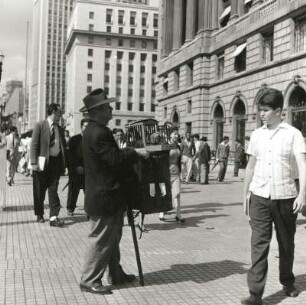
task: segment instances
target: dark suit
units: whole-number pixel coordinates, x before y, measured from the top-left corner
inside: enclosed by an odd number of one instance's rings
[[[211,159],[211,153],[209,145],[205,142],[201,151],[200,152],[199,156],[200,172],[200,179],[202,184],[208,184],[209,168],[209,163]]]
[[[217,158],[219,161],[219,167],[220,165],[218,176],[218,181],[223,181],[226,173],[228,160],[229,155],[230,151],[230,148],[228,144],[224,144],[224,142],[221,142],[218,147],[217,154]]]
[[[235,158],[234,163],[235,161],[234,170],[234,176],[238,176],[239,169],[243,160],[244,154],[244,149],[243,147],[239,142],[236,147],[235,154]]]
[[[95,282],[100,282],[108,265],[110,275],[113,281],[119,278],[123,273],[120,264],[120,256],[119,245],[122,234],[124,203],[125,203],[124,192],[124,168],[138,161],[138,155],[134,150],[125,148],[121,150],[115,141],[109,128],[94,121],[90,121],[84,132],[83,139],[83,143],[85,174],[85,212],[90,215],[91,231],[89,238],[89,242],[82,273],[82,281],[85,285],[92,286]]]
[[[31,165],[37,165],[38,163],[39,156],[45,157],[45,168],[41,171],[33,171],[33,185],[34,205],[35,215],[43,216],[44,212],[44,202],[46,190],[48,189],[49,204],[50,210],[50,217],[54,216],[58,216],[60,209],[60,201],[58,195],[58,187],[60,175],[64,174],[66,165],[66,152],[65,145],[64,132],[63,127],[57,126],[58,134],[58,138],[60,150],[60,154],[56,157],[50,157],[50,135],[51,137],[50,127],[48,120],[43,120],[36,124],[33,130],[30,153]]]
[[[84,169],[83,151],[82,146],[82,135],[78,134],[70,138],[69,142],[68,157],[69,184],[68,187],[67,210],[72,212],[75,210],[78,197],[80,189],[85,189],[85,172],[81,173],[77,173],[77,168],[85,170]]]

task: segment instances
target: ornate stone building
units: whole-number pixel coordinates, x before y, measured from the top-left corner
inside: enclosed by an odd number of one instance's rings
[[[162,0],[160,6],[160,25],[159,48],[161,59],[158,68],[157,101],[156,118],[161,122],[170,122],[179,125],[181,134],[188,130],[207,137],[214,150],[223,136],[227,135],[233,140],[237,138],[242,140],[261,124],[257,114],[257,100],[261,88],[267,86],[281,90],[285,96],[284,119],[299,128],[306,138],[306,0]]]

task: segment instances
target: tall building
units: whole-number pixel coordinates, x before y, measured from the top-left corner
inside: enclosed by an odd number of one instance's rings
[[[32,128],[37,121],[45,118],[46,114],[46,106],[53,102],[61,104],[62,108],[65,109],[65,91],[66,69],[64,50],[67,34],[67,26],[72,9],[74,0],[34,0],[33,9],[33,22],[31,60],[31,65],[30,69],[31,73],[30,81],[29,116],[29,128]]]
[[[306,2],[301,0],[164,0],[160,4],[161,29],[160,34],[160,49],[161,58],[158,68],[157,105],[156,118],[162,122],[169,121],[180,126],[180,133],[183,134],[188,130],[208,137],[214,150],[223,136],[227,135],[233,140],[238,139],[244,141],[246,135],[250,135],[251,131],[260,126],[261,122],[257,114],[257,103],[261,89],[268,86],[281,90],[284,94],[285,101],[283,118],[301,130],[306,137]]]
[[[67,105],[66,109],[70,124],[66,127],[73,133],[79,132],[81,115],[78,110],[83,106],[82,98],[93,89],[102,87],[110,97],[117,97],[119,101],[113,105],[113,119],[109,124],[110,128],[119,127],[123,128],[127,122],[137,119],[154,117],[155,103],[155,87],[154,80],[156,75],[157,55],[158,23],[158,0],[111,0],[107,1],[77,0],[71,18],[68,30],[68,38],[65,52],[67,56]]]

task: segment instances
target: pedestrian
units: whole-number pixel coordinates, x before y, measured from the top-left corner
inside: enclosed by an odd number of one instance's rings
[[[268,256],[274,223],[279,249],[279,279],[285,294],[290,297],[296,297],[299,293],[294,285],[295,279],[292,269],[293,269],[296,225],[297,214],[305,206],[306,188],[306,146],[301,132],[281,120],[283,104],[283,96],[281,92],[275,89],[266,88],[262,92],[258,103],[260,116],[264,125],[253,132],[248,149],[249,160],[245,175],[244,194],[245,206],[250,193],[249,217],[252,231],[251,248],[252,265],[247,278],[250,295],[247,299],[242,300],[241,304],[254,305],[261,304],[267,277],[268,265]],[[296,160],[299,174],[300,188],[298,193],[294,179],[294,160]]]
[[[200,183],[203,184],[209,184],[209,174],[210,168],[211,152],[210,147],[207,142],[207,137],[202,137],[201,140],[203,144],[203,146],[200,152],[199,158],[200,170]]]
[[[90,217],[90,229],[88,249],[85,256],[85,262],[82,269],[82,275],[80,285],[81,290],[92,293],[103,294],[111,293],[110,286],[102,286],[102,278],[107,267],[113,285],[126,283],[134,281],[136,277],[132,274],[126,274],[123,270],[120,264],[120,255],[119,244],[122,236],[123,216],[125,200],[124,190],[125,174],[125,168],[139,161],[139,156],[133,148],[128,148],[120,149],[116,143],[113,135],[111,131],[106,125],[112,118],[112,108],[109,103],[117,101],[115,98],[108,99],[105,93],[102,89],[96,89],[83,99],[85,106],[80,110],[81,112],[88,111],[90,121],[83,135],[83,141],[85,176],[85,211]],[[149,156],[147,150],[139,152],[140,155]]]
[[[181,203],[180,197],[181,187],[180,179],[181,167],[181,152],[180,147],[178,143],[178,138],[179,136],[177,128],[173,128],[170,132],[170,136],[169,145],[170,143],[169,152],[169,168],[170,174],[171,188],[172,200],[176,215],[175,218],[176,222],[181,224],[185,222],[185,219],[181,217],[181,207],[180,203]],[[163,211],[159,214],[159,218],[162,222],[165,220]]]
[[[195,149],[195,156],[194,154],[193,159],[194,167],[193,165],[194,170],[193,174],[196,182],[200,182],[200,166],[199,159],[201,151],[203,148],[203,143],[200,139],[200,138],[199,134],[194,134],[193,137]]]
[[[120,149],[125,148],[127,147],[126,138],[125,140],[125,135],[122,129],[118,128],[119,129],[116,129],[115,135],[115,139],[117,143],[117,144]]]
[[[244,149],[242,145],[240,140],[238,139],[236,139],[236,145],[234,159],[234,172],[233,176],[238,178],[239,168],[241,168],[244,157]]]
[[[223,140],[219,145],[218,147],[216,157],[217,155],[217,161],[219,165],[219,171],[217,180],[220,182],[221,182],[224,180],[227,168],[228,160],[230,151],[229,142],[229,137],[224,135]]]
[[[14,178],[18,163],[18,151],[19,141],[17,133],[17,127],[15,126],[11,126],[9,130],[9,134],[5,137],[6,141],[6,161],[7,165],[6,170],[6,176],[8,185],[11,186],[14,182]]]
[[[69,148],[69,143],[71,138],[70,135],[69,130],[65,129],[64,131],[64,135],[66,147],[66,150],[70,149]]]
[[[181,144],[182,156],[182,172],[181,174],[183,183],[189,183],[190,178],[192,173],[193,157],[195,153],[195,147],[192,139],[191,138],[191,134],[190,132],[186,132],[185,137]]]
[[[47,119],[41,121],[36,124],[33,130],[31,144],[31,148],[30,155],[33,179],[34,212],[37,217],[37,222],[41,223],[45,223],[44,214],[44,202],[46,190],[48,190],[50,213],[50,226],[60,227],[63,226],[64,222],[58,218],[61,206],[58,194],[58,188],[60,176],[64,175],[66,166],[66,149],[64,135],[64,129],[58,124],[62,115],[62,111],[59,104],[51,103],[47,109]]]
[[[80,190],[85,188],[85,175],[84,164],[83,151],[82,144],[83,134],[88,124],[89,120],[88,118],[83,118],[80,123],[81,127],[81,133],[71,137],[69,143],[69,149],[67,153],[68,159],[68,168],[69,180],[68,185],[67,208],[67,212],[68,216],[73,216],[75,210],[78,197]]]

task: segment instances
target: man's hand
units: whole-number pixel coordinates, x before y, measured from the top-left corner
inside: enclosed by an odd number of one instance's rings
[[[304,207],[304,210],[306,205],[305,196],[301,195],[298,195],[298,196],[295,200],[293,204],[293,213],[295,214],[302,211],[303,209]]]

